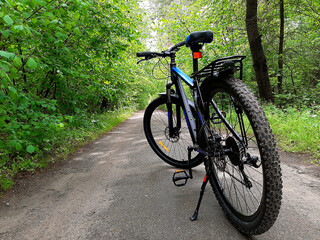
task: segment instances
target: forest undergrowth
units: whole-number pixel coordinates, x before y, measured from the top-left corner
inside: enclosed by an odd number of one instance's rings
[[[278,145],[281,149],[288,152],[299,153],[304,153],[310,156],[305,162],[306,163],[310,162],[317,165],[320,164],[320,121],[319,106],[299,108],[293,107],[288,107],[284,109],[278,108],[273,105],[265,105],[264,108],[265,111],[273,131],[276,137]]]
[[[119,110],[109,111],[98,114],[85,114],[85,113],[73,116],[64,116],[61,122],[45,129],[34,129],[39,134],[44,134],[41,136],[37,136],[41,139],[38,144],[30,145],[31,148],[21,143],[17,142],[11,144],[15,151],[9,149],[6,154],[1,154],[0,171],[0,189],[7,190],[13,186],[15,177],[21,172],[34,172],[53,164],[65,160],[80,147],[98,138],[129,117],[135,110],[131,108],[123,108]],[[21,152],[16,154],[14,160],[10,156],[12,152]],[[27,153],[21,150],[26,147]]]

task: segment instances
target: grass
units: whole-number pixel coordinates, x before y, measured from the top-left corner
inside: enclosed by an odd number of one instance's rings
[[[80,114],[76,116],[69,117],[68,123],[58,131],[55,131],[51,138],[46,140],[46,142],[33,154],[27,154],[24,156],[20,156],[13,159],[6,155],[0,155],[0,191],[10,189],[14,184],[14,179],[17,174],[24,171],[31,172],[47,167],[51,163],[65,159],[72,153],[85,144],[98,138],[129,117],[134,111],[134,109],[122,109],[115,111],[111,111],[101,114]]]
[[[289,107],[285,109],[279,109],[271,105],[263,106],[277,140],[280,147],[285,151],[296,153],[306,153],[311,154],[312,163],[320,164],[320,115],[319,108],[309,109],[311,108],[298,109],[293,107]]]

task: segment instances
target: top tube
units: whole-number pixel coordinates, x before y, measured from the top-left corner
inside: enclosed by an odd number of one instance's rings
[[[171,71],[176,73],[186,84],[192,87],[194,86],[193,80],[186,74],[177,67],[172,67]]]

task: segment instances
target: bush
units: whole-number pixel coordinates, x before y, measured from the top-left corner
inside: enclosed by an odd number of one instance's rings
[[[271,125],[272,129],[278,140],[279,145],[283,150],[292,152],[311,153],[312,157],[314,163],[320,163],[320,116],[319,112],[320,106],[313,106],[313,108],[308,107],[304,106],[299,109],[295,107],[289,107],[282,109],[276,107],[272,105],[265,105],[264,108]]]

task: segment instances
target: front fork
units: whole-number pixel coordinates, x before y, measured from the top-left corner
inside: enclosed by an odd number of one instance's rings
[[[174,137],[175,133],[176,135],[175,129],[173,124],[173,120],[174,112],[172,107],[171,92],[171,88],[173,84],[174,83],[170,83],[166,85],[166,92],[167,102],[166,104],[168,113],[169,137]],[[177,130],[180,130],[181,126],[181,107],[179,104],[175,104],[176,110],[175,115],[176,113],[176,126],[175,126]]]

